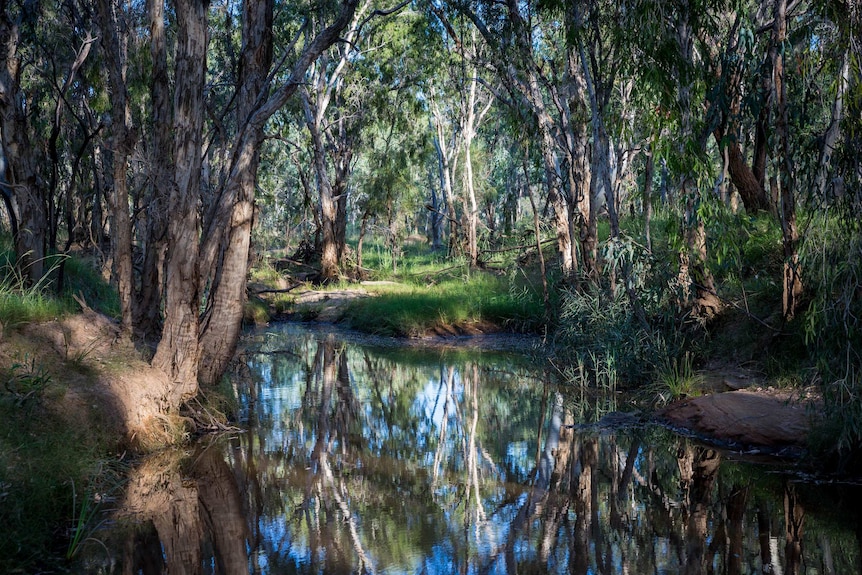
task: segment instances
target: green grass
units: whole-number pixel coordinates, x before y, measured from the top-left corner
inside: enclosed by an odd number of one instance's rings
[[[39,290],[21,290],[0,284],[0,323],[6,328],[13,328],[24,324],[33,322],[46,321],[68,313],[68,306],[63,302]]]
[[[451,267],[455,269],[462,269],[465,262],[463,258],[449,259],[445,249],[434,251],[428,244],[412,239],[405,241],[395,259],[395,267],[397,271],[393,271],[393,257],[390,250],[381,238],[372,237],[365,240],[363,251],[363,268],[370,271],[375,280],[402,280],[408,278],[420,278],[429,274],[438,274],[440,270]],[[355,253],[355,241],[350,246]]]
[[[73,295],[80,297],[91,307],[112,318],[119,319],[121,314],[118,294],[116,290],[97,270],[92,263],[74,256],[70,256],[65,259],[64,270],[64,281],[61,299],[66,309],[71,312],[79,311],[79,306],[74,302]]]
[[[65,542],[82,542],[82,536],[94,527],[92,521],[97,520],[95,498],[100,498],[109,489],[105,484],[116,480],[106,470],[103,454],[108,452],[108,437],[101,437],[90,428],[72,426],[44,407],[41,398],[42,393],[63,393],[58,384],[44,379],[43,372],[34,374],[41,389],[22,403],[19,397],[5,389],[0,392],[0,485],[0,522],[5,533],[0,539],[0,572],[36,572],[58,564],[67,556],[78,550]],[[24,373],[4,374],[22,380]]]
[[[120,318],[119,301],[115,288],[99,274],[91,263],[74,256],[60,255],[51,256],[45,259],[46,277],[36,285],[27,285],[16,266],[16,261],[11,240],[5,236],[0,238],[0,322],[6,328],[12,328],[28,323],[46,321],[77,312],[80,308],[74,297],[82,298],[91,307],[113,318]],[[56,286],[61,276],[63,284],[58,298]]]
[[[507,280],[484,272],[473,272],[467,277],[447,279],[432,285],[402,284],[373,286],[366,288],[375,293],[376,297],[356,300],[351,303],[346,312],[346,320],[352,328],[381,335],[413,336],[422,334],[430,329],[463,326],[471,323],[486,322],[511,331],[533,331],[538,329],[543,313],[541,296],[526,289],[511,289]]]
[[[48,278],[36,285],[28,286],[15,265],[16,261],[10,238],[0,238],[0,322],[6,328],[13,328],[26,323],[50,320],[66,313],[68,307],[49,292],[51,282]],[[46,262],[46,268],[52,272],[56,271],[59,267],[61,260],[57,258],[52,258]]]
[[[697,396],[702,393],[703,377],[694,370],[692,353],[686,352],[679,358],[675,357],[666,359],[657,371],[654,384],[659,391],[659,402],[663,404],[667,400]]]

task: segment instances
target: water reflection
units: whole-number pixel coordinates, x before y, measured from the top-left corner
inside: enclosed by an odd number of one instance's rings
[[[123,526],[107,537],[106,548],[94,547],[84,570],[108,573],[411,573],[573,573],[860,573],[856,491],[800,484],[768,469],[731,461],[718,452],[652,428],[612,428],[587,424],[583,416],[596,410],[544,381],[540,373],[516,355],[423,351],[349,344],[331,334],[286,329],[253,338],[248,362],[251,385],[239,386],[247,432],[183,455],[166,454],[145,463],[133,473],[126,496]]]

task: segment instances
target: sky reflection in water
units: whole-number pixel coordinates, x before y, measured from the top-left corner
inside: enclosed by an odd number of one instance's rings
[[[247,432],[199,449],[184,461],[154,463],[154,472],[133,474],[125,500],[138,527],[109,537],[115,568],[125,565],[140,573],[156,572],[161,559],[171,572],[335,574],[339,573],[432,574],[574,573],[859,573],[858,491],[798,484],[767,468],[730,461],[717,452],[653,428],[608,429],[587,425],[609,404],[584,402],[546,383],[541,372],[515,354],[423,350],[344,343],[339,336],[294,326],[282,326],[249,336],[248,363],[251,387],[238,385]],[[89,571],[110,572],[94,552]],[[163,558],[144,559],[161,545]]]

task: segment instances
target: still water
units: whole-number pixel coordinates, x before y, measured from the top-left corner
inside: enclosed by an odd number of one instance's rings
[[[88,545],[81,568],[88,573],[199,573],[402,574],[629,573],[633,574],[710,573],[840,574],[860,572],[860,491],[855,487],[815,484],[776,464],[748,463],[633,419],[602,416],[627,406],[618,396],[589,396],[555,384],[525,354],[451,347],[432,349],[398,347],[290,325],[249,334],[246,341],[246,371],[233,379],[241,401],[242,431],[216,439],[210,437],[186,451],[160,454],[134,469],[110,527]]]

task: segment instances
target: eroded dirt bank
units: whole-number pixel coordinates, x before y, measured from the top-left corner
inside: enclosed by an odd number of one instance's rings
[[[53,411],[74,426],[88,426],[116,435],[118,444],[148,448],[169,442],[164,417],[160,410],[171,384],[163,372],[150,366],[130,342],[121,338],[118,324],[107,317],[88,309],[80,314],[49,322],[28,325],[5,335],[0,342],[0,362],[9,369],[13,367],[23,373],[36,370],[45,375],[47,384],[39,400],[45,409]]]

